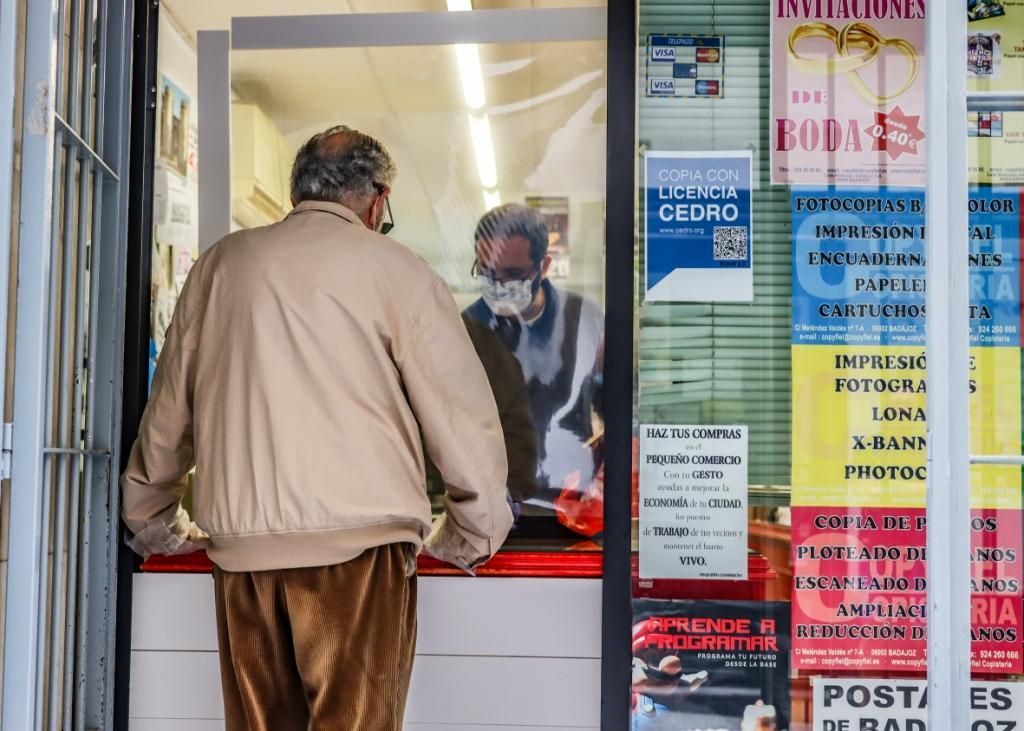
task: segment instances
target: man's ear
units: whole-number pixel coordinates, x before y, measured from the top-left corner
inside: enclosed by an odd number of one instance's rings
[[[351,209],[364,224],[368,228],[372,230],[376,230],[375,224],[379,221],[377,206],[380,197],[367,198],[369,199],[355,200],[350,199],[342,201],[342,204]]]
[[[371,227],[374,231],[379,230],[381,222],[384,221],[386,200],[386,192],[377,196],[372,202],[369,211],[372,215],[372,223]]]
[[[375,197],[371,203],[370,209],[370,213],[375,214],[372,218],[373,225],[369,226],[374,230],[378,230],[380,222],[384,220],[386,202],[387,198],[390,194],[391,190],[389,186],[384,186],[382,191]]]
[[[541,264],[540,272],[542,278],[546,278],[551,264],[553,259],[551,255],[546,255]]]

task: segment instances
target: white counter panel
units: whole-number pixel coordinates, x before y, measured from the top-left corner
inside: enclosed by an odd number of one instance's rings
[[[419,632],[417,652],[421,654],[600,658],[601,582],[597,580],[465,578],[457,577],[420,577],[419,582]],[[140,650],[217,651],[212,577],[204,574],[140,574],[135,577],[133,599],[132,649]]]
[[[407,714],[407,731],[484,731],[577,729],[587,731],[599,727],[600,691],[600,580],[476,579],[457,577],[424,577],[419,582],[419,642]],[[134,581],[132,644],[131,731],[220,731],[223,727],[211,576],[205,575],[139,574]]]

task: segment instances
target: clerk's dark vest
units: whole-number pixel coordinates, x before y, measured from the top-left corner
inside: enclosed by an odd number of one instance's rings
[[[594,452],[584,445],[593,436],[592,411],[600,414],[598,352],[603,334],[603,316],[595,304],[575,293],[558,290],[544,279],[546,309],[535,322],[526,325],[521,319],[496,316],[481,298],[463,313],[493,330],[501,342],[519,361],[527,384],[531,413],[538,436],[539,455],[538,477],[541,490],[529,504],[551,509],[567,477],[578,470],[581,491],[590,484],[596,469]]]

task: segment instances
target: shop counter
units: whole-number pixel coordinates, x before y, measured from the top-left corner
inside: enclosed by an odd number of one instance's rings
[[[601,554],[595,551],[550,551],[502,552],[472,577],[426,557],[419,558],[419,637],[406,721],[406,731],[552,731],[566,729],[598,731],[600,710]],[[130,709],[132,731],[215,731],[223,728],[210,561],[202,553],[181,557],[155,557],[146,561],[134,580]]]

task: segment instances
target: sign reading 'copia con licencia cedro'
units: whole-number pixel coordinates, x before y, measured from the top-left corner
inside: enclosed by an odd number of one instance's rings
[[[649,151],[645,155],[645,302],[695,302],[718,301],[747,302],[753,300],[752,207],[752,155],[750,151],[678,152]]]

